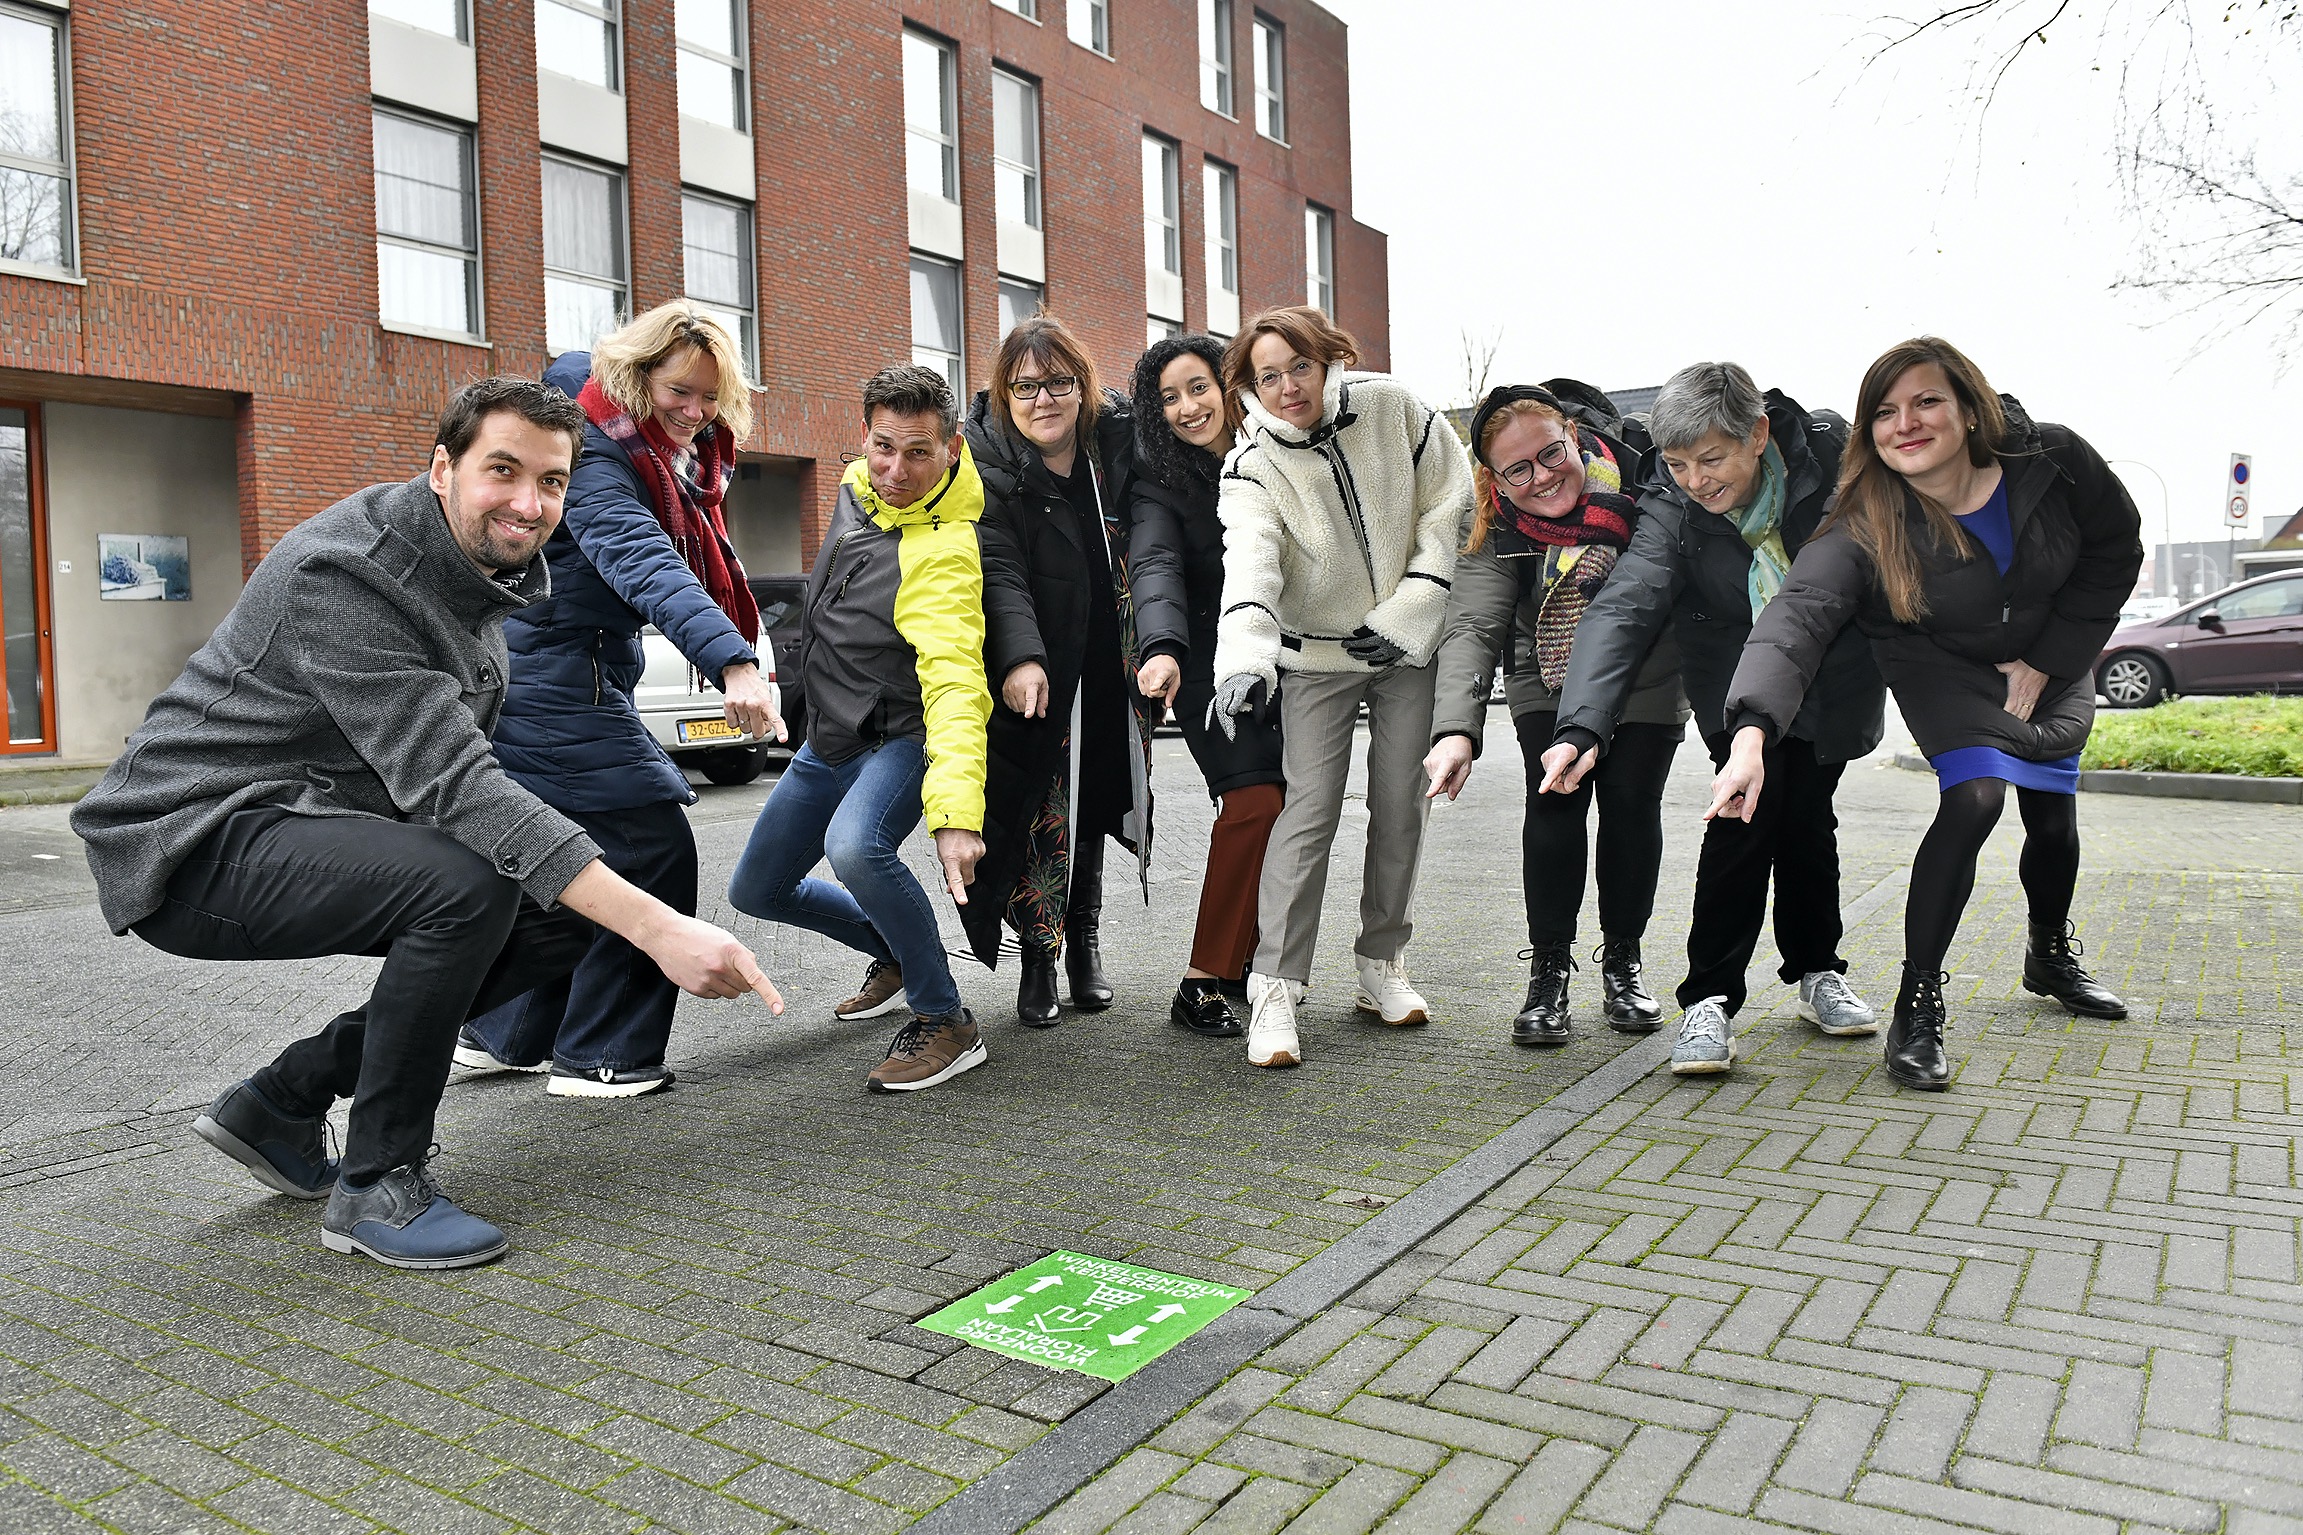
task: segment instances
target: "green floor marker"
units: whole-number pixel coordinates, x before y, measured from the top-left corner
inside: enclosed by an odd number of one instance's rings
[[[1059,1250],[918,1321],[918,1327],[1009,1356],[1114,1381],[1122,1380],[1254,1293],[1243,1289]]]

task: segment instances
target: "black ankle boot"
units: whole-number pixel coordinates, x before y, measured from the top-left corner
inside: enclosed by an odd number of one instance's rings
[[[1230,1037],[1239,1035],[1244,1031],[1228,1005],[1224,981],[1202,977],[1187,977],[1180,983],[1171,1005],[1171,1019],[1177,1025],[1204,1037]]]
[[[1053,1028],[1059,1021],[1058,992],[1054,957],[1027,941],[1022,947],[1017,1006],[1019,1021],[1029,1028]]]
[[[2094,979],[2079,965],[2077,956],[2084,952],[2069,921],[2053,927],[2031,922],[2022,982],[2027,991],[2054,999],[2074,1015],[2111,1020],[2125,1019],[2128,1010],[2122,1000]]]
[[[1105,977],[1101,961],[1099,938],[1103,867],[1103,840],[1099,835],[1074,851],[1070,873],[1071,883],[1065,923],[1065,961],[1073,1006],[1083,1011],[1099,1011],[1111,1006],[1114,994]]]
[[[1638,940],[1606,939],[1598,952],[1602,978],[1604,1015],[1610,1027],[1618,1032],[1643,1034],[1653,1032],[1660,1026],[1661,1006],[1644,985]]]
[[[1902,977],[1885,1043],[1885,1067],[1890,1077],[1901,1086],[1938,1092],[1948,1087],[1950,1072],[1944,1045],[1946,1010],[1941,988],[1948,974],[1914,969],[1907,960],[1902,967]]]
[[[1524,1006],[1514,1020],[1511,1037],[1516,1044],[1547,1047],[1564,1045],[1571,1040],[1568,980],[1576,966],[1568,945],[1561,944],[1524,951],[1530,962],[1530,977]]]

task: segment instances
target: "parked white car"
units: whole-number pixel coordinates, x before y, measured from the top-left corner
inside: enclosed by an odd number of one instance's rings
[[[774,754],[795,751],[804,739],[804,697],[794,678],[780,677],[775,686],[790,738],[785,743],[751,741],[725,719],[723,696],[698,675],[682,653],[652,625],[642,632],[646,668],[633,696],[649,732],[680,766],[693,768],[715,784],[738,785],[754,781]],[[797,657],[805,578],[793,576],[754,576],[749,581],[760,608],[763,660]]]

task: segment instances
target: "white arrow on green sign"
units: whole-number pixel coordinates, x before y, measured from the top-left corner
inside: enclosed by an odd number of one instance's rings
[[[1061,1250],[1005,1276],[920,1321],[915,1325],[1005,1355],[1117,1382],[1254,1294],[1249,1290]]]

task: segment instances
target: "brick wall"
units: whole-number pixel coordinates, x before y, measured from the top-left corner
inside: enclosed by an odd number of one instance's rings
[[[491,371],[535,372],[543,363],[540,185],[532,0],[473,0],[486,348],[384,331],[377,320],[367,14],[360,0],[219,4],[196,0],[76,0],[71,12],[81,286],[0,273],[0,368],[236,395],[244,561],[250,565],[287,529],[359,486],[417,472],[440,404],[458,384]],[[1337,212],[1337,310],[1379,368],[1389,359],[1384,236],[1352,221],[1344,27],[1304,0],[1267,0],[1261,9],[1288,27],[1289,146],[1254,133],[1249,2],[1236,5],[1237,122],[1199,105],[1196,0],[1112,0],[1113,60],[1068,41],[1062,0],[1043,0],[1040,26],[982,0],[752,0],[751,16],[762,386],[747,450],[793,464],[802,475],[803,555],[811,558],[846,448],[858,437],[854,398],[864,375],[911,354],[899,36],[909,21],[959,45],[968,377],[979,386],[997,343],[990,69],[995,61],[1041,80],[1048,304],[1079,329],[1115,387],[1142,348],[1145,321],[1140,141],[1146,127],[1180,142],[1186,322],[1204,324],[1200,166],[1212,154],[1239,169],[1243,310],[1303,299],[1303,203]],[[672,0],[625,0],[633,303],[643,309],[683,291]]]

